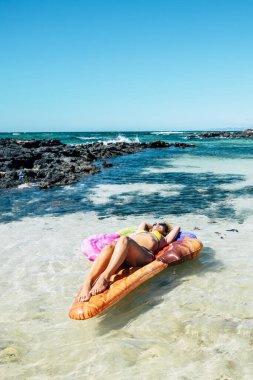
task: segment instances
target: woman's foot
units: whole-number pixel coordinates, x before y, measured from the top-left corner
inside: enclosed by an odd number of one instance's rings
[[[105,275],[101,274],[100,276],[95,283],[90,292],[90,295],[93,296],[97,294],[101,293],[105,290],[110,286],[110,282],[107,279]]]
[[[78,297],[78,302],[85,302],[89,301],[89,300],[91,296],[90,292],[91,288],[91,285],[89,284],[84,284]]]

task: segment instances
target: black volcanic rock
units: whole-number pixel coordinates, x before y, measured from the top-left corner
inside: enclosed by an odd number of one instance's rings
[[[197,137],[204,138],[237,138],[235,139],[242,138],[253,138],[253,129],[246,129],[248,130],[240,131],[235,131],[231,132],[227,131],[216,131],[204,132],[197,135],[192,135],[187,138],[192,139],[193,139]]]
[[[109,162],[103,161],[103,162],[102,164],[104,168],[113,167],[113,164]]]
[[[104,160],[103,167],[111,167],[112,163],[107,163],[105,159],[127,154],[135,153],[148,148],[164,148],[175,147],[182,148],[195,146],[191,144],[178,143],[170,144],[163,141],[157,141],[149,143],[128,143],[124,142],[107,144],[99,143],[71,145],[64,144],[57,140],[52,139],[46,140],[24,140],[12,138],[0,139],[0,188],[6,188],[15,187],[23,183],[36,183],[43,189],[49,188],[58,185],[64,185],[76,182],[84,175],[94,174],[100,171],[100,168],[93,164],[94,161],[100,159]]]

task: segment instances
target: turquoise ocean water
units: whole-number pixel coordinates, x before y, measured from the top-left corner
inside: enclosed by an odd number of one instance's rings
[[[93,176],[86,176],[79,182],[70,186],[60,187],[42,191],[37,187],[17,189],[0,190],[0,222],[7,222],[21,219],[27,216],[60,215],[82,211],[86,212],[95,211],[100,218],[106,218],[110,216],[124,217],[128,215],[140,215],[150,213],[159,218],[165,215],[204,214],[211,218],[236,218],[243,222],[244,214],[235,214],[235,210],[228,200],[244,196],[253,196],[253,187],[249,185],[239,187],[234,185],[244,181],[244,175],[229,170],[220,172],[209,170],[202,172],[195,170],[187,170],[192,160],[197,158],[209,162],[218,158],[221,166],[227,159],[231,159],[243,166],[247,159],[251,159],[253,152],[253,141],[249,139],[202,139],[198,137],[198,132],[159,132],[114,132],[22,133],[0,133],[0,138],[10,137],[21,139],[42,139],[49,138],[58,139],[67,144],[83,144],[100,141],[105,143],[121,141],[132,142],[148,142],[158,140],[169,142],[182,142],[195,144],[196,148],[177,149],[179,148],[149,149],[136,154],[118,157],[108,160],[114,164],[112,168],[102,169],[100,173]],[[95,190],[104,185],[106,189],[124,185],[132,185],[131,192],[127,186],[124,191],[108,194],[108,202],[99,202],[100,193]],[[150,186],[157,185],[157,190],[153,192],[138,192],[138,186],[141,182],[148,191]],[[168,189],[177,186],[181,186],[177,191],[169,195],[159,190],[159,184],[163,190],[165,185]],[[184,161],[179,170],[174,170],[174,164],[177,160]],[[97,166],[102,164],[97,160]],[[189,135],[194,138],[188,140]]]

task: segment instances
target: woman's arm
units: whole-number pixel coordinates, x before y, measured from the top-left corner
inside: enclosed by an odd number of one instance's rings
[[[180,227],[178,226],[174,227],[165,237],[166,243],[168,244],[174,241],[178,234],[180,230]]]
[[[139,231],[144,231],[142,230],[149,231],[152,227],[152,225],[146,222],[143,222],[138,226],[136,231],[138,232]]]

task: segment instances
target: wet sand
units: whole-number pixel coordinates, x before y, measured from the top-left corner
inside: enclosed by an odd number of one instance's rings
[[[115,232],[118,228],[133,225],[143,220],[130,218],[124,219],[110,218],[99,220],[95,213],[81,213],[58,217],[35,217],[0,225],[1,251],[1,288],[0,377],[4,379],[94,379],[98,378],[111,379],[213,379],[250,379],[253,372],[252,357],[253,353],[252,250],[250,246],[250,237],[253,231],[253,221],[250,215],[241,223],[221,219],[217,220],[197,215],[173,217],[173,224],[179,224],[186,230],[194,231],[204,243],[205,247],[199,259],[169,268],[156,277],[146,283],[99,317],[88,321],[73,321],[68,318],[68,309],[90,266],[90,262],[81,255],[80,248],[82,239],[92,233]],[[242,205],[239,200],[233,200],[239,211]],[[143,219],[153,221],[152,215],[145,215]],[[250,209],[251,205],[247,203],[243,206]]]

